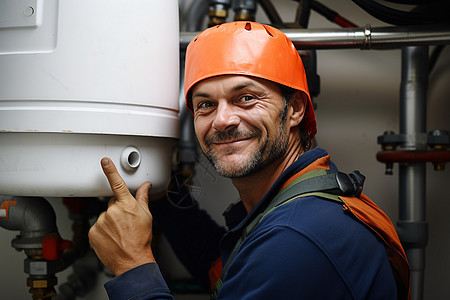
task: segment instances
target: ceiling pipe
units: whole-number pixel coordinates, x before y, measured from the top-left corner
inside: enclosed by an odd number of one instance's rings
[[[372,28],[369,24],[368,26],[357,28],[310,29],[281,29],[293,43],[297,49],[337,49],[358,48],[366,50],[375,49],[390,49],[408,46],[433,45],[437,45],[450,44],[450,26],[446,25],[420,26],[396,27],[382,27]],[[180,32],[180,48],[185,49],[189,42],[200,32]]]

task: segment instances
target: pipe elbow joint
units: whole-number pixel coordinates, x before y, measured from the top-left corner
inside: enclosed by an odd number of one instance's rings
[[[56,224],[56,215],[53,208],[45,198],[39,197],[0,197],[0,207],[5,210],[4,217],[0,218],[0,226],[9,230],[20,230],[20,237],[12,241],[12,246],[17,249],[37,248],[41,248],[43,238],[50,233],[56,233],[58,232]]]

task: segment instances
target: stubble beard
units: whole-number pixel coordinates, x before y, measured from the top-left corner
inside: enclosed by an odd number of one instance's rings
[[[205,139],[206,150],[204,154],[216,170],[219,175],[230,178],[240,178],[245,177],[260,171],[280,158],[287,152],[289,143],[289,137],[286,131],[286,107],[280,115],[280,123],[274,138],[271,141],[267,135],[264,141],[253,153],[248,155],[246,161],[238,162],[231,165],[226,162],[221,161],[216,157],[212,151],[211,146],[212,143],[231,139],[244,138],[257,138],[259,142],[262,137],[262,133],[259,129],[239,131],[236,127],[229,131],[221,132],[217,132],[211,136]]]

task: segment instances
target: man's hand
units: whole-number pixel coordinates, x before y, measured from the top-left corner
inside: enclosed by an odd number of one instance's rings
[[[152,229],[152,217],[148,207],[148,193],[151,186],[150,182],[143,183],[136,192],[136,199],[132,196],[113,163],[108,157],[101,160],[102,169],[108,180],[112,190],[115,196],[109,201],[107,211],[102,213],[95,224],[91,228],[89,232],[89,237],[90,243],[103,264],[117,276],[133,268],[146,263],[155,262],[151,249]]]

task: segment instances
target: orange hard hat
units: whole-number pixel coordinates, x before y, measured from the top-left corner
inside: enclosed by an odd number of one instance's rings
[[[226,23],[209,28],[198,35],[189,44],[186,53],[184,88],[187,108],[191,109],[188,98],[189,90],[200,81],[212,77],[222,75],[248,75],[272,81],[303,92],[308,96],[308,103],[304,119],[305,130],[310,132],[311,139],[316,133],[316,121],[313,107],[310,97],[305,72],[301,58],[291,41],[279,30],[273,27],[254,22],[242,21]]]

